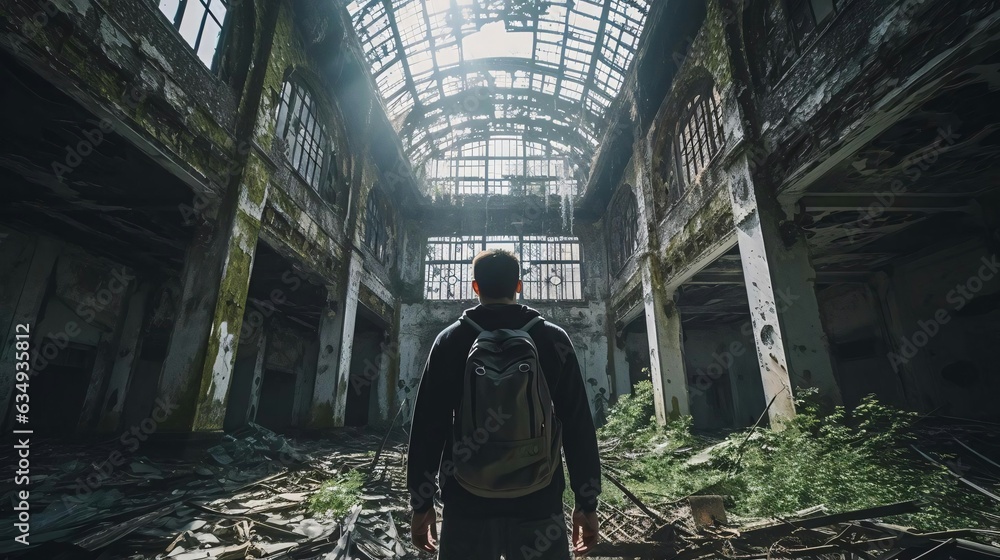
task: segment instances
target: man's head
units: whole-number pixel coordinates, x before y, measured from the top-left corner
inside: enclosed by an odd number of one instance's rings
[[[522,291],[522,283],[520,279],[520,264],[516,255],[509,251],[501,249],[490,249],[480,252],[473,260],[473,289],[483,303],[493,303],[512,302],[516,301],[516,295]]]

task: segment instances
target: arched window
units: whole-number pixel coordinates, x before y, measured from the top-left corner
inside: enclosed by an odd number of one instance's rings
[[[373,253],[377,260],[384,263],[388,255],[390,228],[390,210],[384,196],[374,187],[369,194],[366,207],[364,238],[364,243]]]
[[[332,184],[333,168],[333,143],[321,118],[321,113],[313,96],[302,84],[295,80],[287,80],[283,87],[276,128],[277,137],[284,141],[285,155],[288,162],[301,178],[330,202],[335,202],[336,194]]]
[[[680,115],[675,145],[679,182],[684,186],[695,182],[721,148],[724,136],[718,106],[712,88],[706,88],[691,97]]]
[[[209,68],[215,70],[220,39],[225,26],[230,2],[226,0],[159,0],[159,9],[169,20],[182,37],[194,50],[199,59]]]
[[[612,204],[610,211],[610,239],[609,256],[613,274],[618,274],[632,255],[638,250],[639,236],[639,222],[636,199],[630,186],[625,185]]]

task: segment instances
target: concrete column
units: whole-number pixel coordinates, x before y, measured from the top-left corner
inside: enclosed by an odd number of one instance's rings
[[[5,293],[5,298],[15,303],[10,308],[10,316],[4,318],[5,335],[0,353],[0,425],[9,425],[12,421],[9,416],[15,379],[15,350],[14,343],[17,324],[27,324],[31,331],[31,347],[36,350],[41,341],[39,334],[34,331],[49,282],[59,251],[56,243],[46,238],[38,238],[32,242],[27,243],[22,250],[14,250],[12,241],[10,247],[4,247],[4,254],[10,249],[16,253],[16,260],[5,262],[2,285],[9,286],[11,291]]]
[[[333,426],[343,426],[345,420],[347,399],[350,388],[350,368],[353,350],[354,335],[359,298],[360,285],[363,268],[363,257],[356,251],[352,251],[348,272],[348,279],[344,301],[342,328],[342,336],[337,371],[336,388],[333,401]]]
[[[133,366],[141,350],[141,334],[148,300],[150,296],[151,286],[147,283],[141,283],[129,297],[121,332],[118,342],[114,360],[106,389],[101,397],[99,409],[85,410],[81,416],[87,421],[96,417],[96,432],[111,432],[118,428],[132,374]]]
[[[172,329],[158,388],[159,399],[175,407],[159,426],[162,430],[176,432],[222,430],[229,390],[246,303],[249,282],[267,188],[261,163],[251,156],[243,181],[222,199],[215,221],[201,224],[187,253],[181,277],[182,291],[181,304]]]
[[[780,425],[782,419],[795,416],[794,391],[799,388],[814,387],[818,389],[824,404],[830,406],[841,404],[840,392],[835,378],[827,340],[821,324],[819,307],[815,291],[815,272],[811,266],[805,239],[792,228],[782,231],[781,226],[785,216],[769,186],[761,185],[753,180],[746,154],[735,157],[728,170],[730,191],[752,321],[753,332],[766,400],[771,404],[769,415],[773,426]]]
[[[326,428],[334,426],[334,405],[337,388],[341,345],[344,328],[344,310],[336,303],[343,298],[335,289],[328,287],[327,309],[320,319],[318,336],[319,344],[317,364],[311,405],[309,413],[308,426],[315,428]]]
[[[661,425],[684,416],[690,415],[690,409],[683,351],[683,335],[680,313],[673,301],[672,295],[664,292],[652,259],[647,257],[641,268],[645,313],[648,341],[650,352],[650,372],[654,394],[654,402],[657,422]]]

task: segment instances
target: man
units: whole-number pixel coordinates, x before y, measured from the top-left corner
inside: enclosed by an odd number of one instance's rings
[[[506,560],[569,560],[569,546],[562,508],[562,495],[565,485],[562,465],[557,453],[552,454],[556,469],[548,486],[519,497],[487,497],[470,492],[455,476],[455,466],[475,443],[453,442],[453,421],[462,399],[466,373],[466,361],[479,333],[468,321],[457,321],[442,331],[433,344],[421,378],[411,426],[407,478],[413,511],[411,535],[413,543],[424,552],[439,552],[439,560],[498,560],[502,554]],[[562,445],[576,502],[573,514],[573,551],[578,557],[587,554],[599,541],[599,524],[596,511],[601,478],[595,429],[579,364],[569,337],[562,328],[543,320],[528,330],[537,350],[538,361],[552,401],[552,413],[562,424]],[[473,261],[473,288],[481,304],[465,312],[468,319],[485,330],[521,329],[540,313],[515,301],[522,289],[519,260],[512,252],[496,249],[480,252]],[[443,512],[440,547],[437,542],[434,502],[439,471]]]

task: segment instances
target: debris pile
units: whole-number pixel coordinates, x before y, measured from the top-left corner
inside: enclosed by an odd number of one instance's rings
[[[32,506],[39,509],[32,522],[31,549],[13,542],[12,535],[3,535],[0,552],[15,558],[110,558],[192,560],[198,559],[303,558],[350,558],[398,558],[406,556],[393,515],[405,511],[403,475],[404,448],[401,443],[386,445],[382,438],[347,430],[320,440],[292,440],[258,426],[251,426],[200,452],[173,453],[150,443],[125,460],[108,461],[108,457],[125,457],[118,441],[99,446],[39,445],[39,472],[33,476]],[[345,519],[328,513],[309,511],[309,500],[327,480],[349,470],[363,471],[369,479],[357,505]]]
[[[341,560],[421,557],[409,544],[409,510],[405,485],[406,435],[400,427],[378,436],[347,428],[320,438],[291,439],[255,425],[195,450],[190,443],[176,449],[150,442],[127,454],[118,441],[96,446],[37,443],[38,455],[46,458],[33,472],[31,549],[11,546],[13,535],[1,535],[0,553],[15,558],[84,559],[166,559],[171,560],[272,558]],[[607,439],[601,445],[606,482],[601,509],[603,542],[592,558],[692,559],[823,558],[879,560],[1000,558],[1000,531],[997,523],[935,531],[919,531],[894,524],[928,506],[915,500],[848,510],[817,505],[786,516],[748,517],[725,509],[740,496],[713,495],[724,486],[713,483],[680,496],[658,495],[649,483],[636,484],[627,466],[644,460],[643,453],[654,453],[684,468],[708,466],[718,451],[732,450],[753,437],[720,439],[687,437],[683,446],[664,446],[651,439],[652,452]],[[989,426],[940,421],[925,426],[912,445],[924,460],[950,472],[956,486],[986,501],[996,497],[1000,476],[996,457],[1000,435]],[[348,479],[358,481],[347,496],[337,496],[338,512],[317,506],[322,489]],[[994,509],[979,512],[984,519],[1000,521]]]
[[[930,533],[920,533],[908,528],[879,522],[880,518],[915,512],[921,508],[919,502],[909,501],[880,507],[835,514],[822,514],[823,508],[817,507],[795,516],[762,522],[739,528],[718,524],[700,526],[694,529],[679,520],[659,526],[648,539],[638,542],[613,542],[599,545],[593,556],[605,558],[667,559],[684,560],[727,558],[745,560],[788,558],[852,558],[896,560],[911,559],[979,559],[1000,558],[1000,548],[969,540],[974,538],[999,539],[1000,532],[980,529],[963,529]]]

